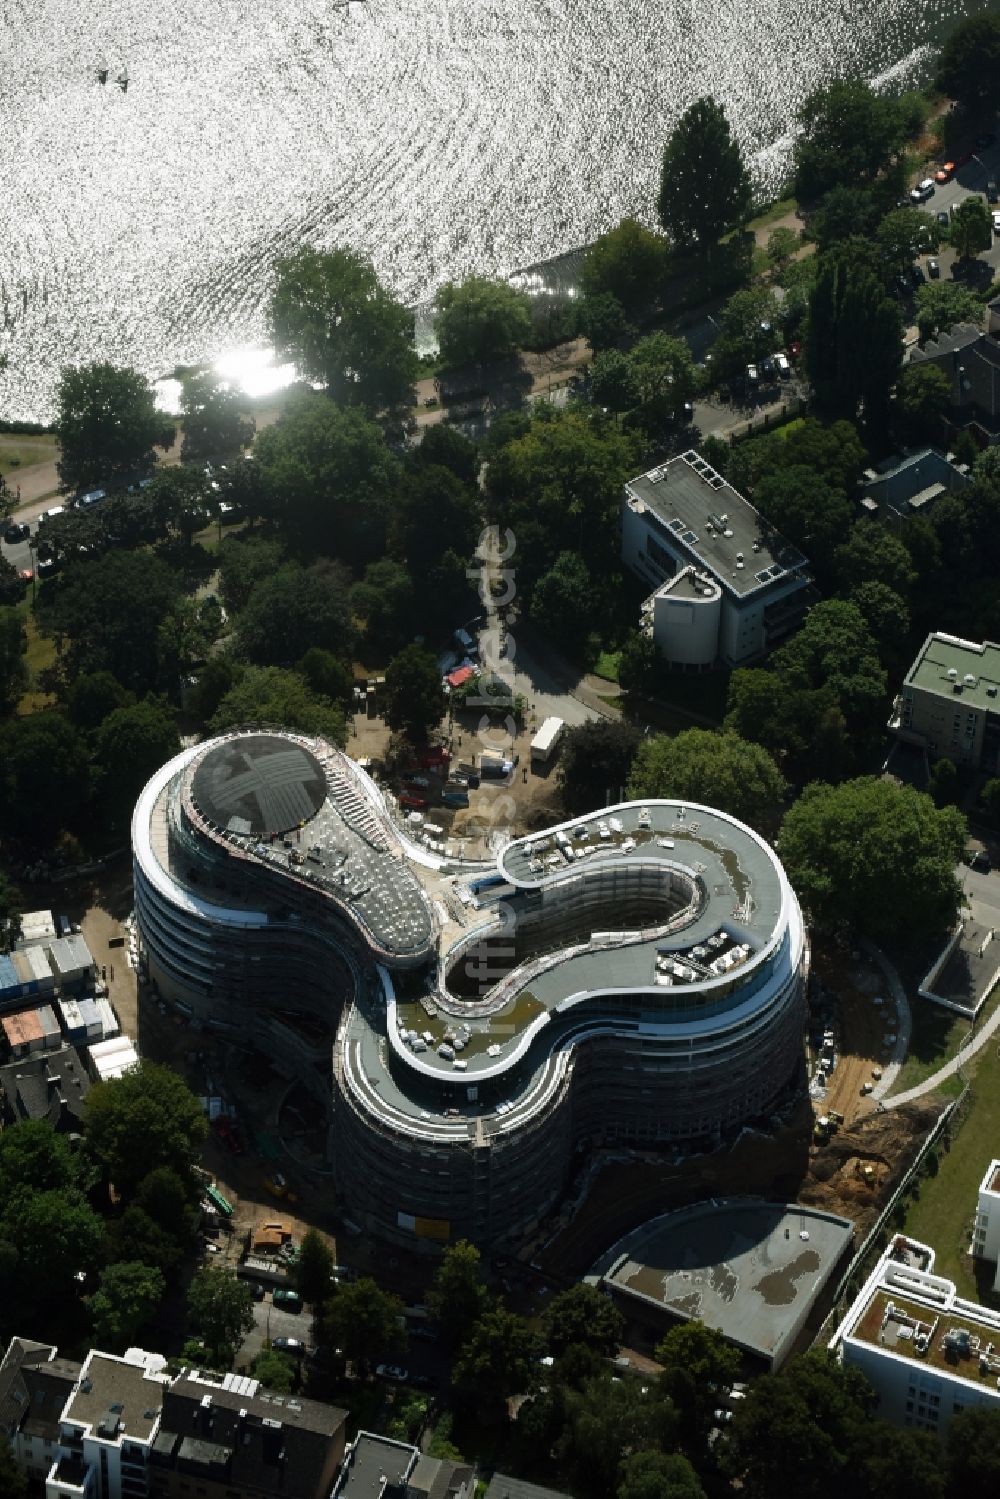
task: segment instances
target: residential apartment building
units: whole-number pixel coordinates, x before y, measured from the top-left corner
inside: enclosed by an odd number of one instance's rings
[[[331,1499],[471,1499],[475,1491],[475,1481],[472,1469],[465,1464],[429,1457],[412,1445],[362,1430],[347,1450]]]
[[[946,375],[951,387],[949,419],[953,428],[969,430],[980,441],[993,445],[1000,441],[1000,340],[973,324],[960,324],[912,349],[909,358],[910,364],[932,363]],[[991,308],[990,323],[994,323],[994,314]]]
[[[15,1337],[0,1364],[0,1440],[7,1440],[16,1461],[47,1499],[328,1499],[345,1452],[346,1412],[335,1407],[266,1390],[253,1378],[187,1370],[171,1379],[163,1356],[132,1348],[122,1357],[92,1350],[81,1365],[60,1359],[52,1346]]]
[[[923,747],[931,758],[944,757],[995,776],[1000,763],[1000,646],[990,642],[980,644],[942,633],[930,633],[906,676],[888,725],[901,740]]]
[[[763,656],[800,623],[807,607],[816,597],[806,558],[779,533],[693,449],[625,483],[622,511],[622,559],[652,590],[643,607],[643,622],[667,662],[683,670],[705,670],[717,665],[739,666]]]
[[[966,465],[957,465],[946,455],[935,449],[927,447],[901,456],[895,455],[867,470],[861,503],[864,511],[898,528],[913,515],[926,515],[936,500],[946,493],[965,489],[970,482]]]
[[[934,1273],[934,1249],[898,1234],[888,1246],[829,1343],[846,1365],[861,1370],[878,1394],[877,1415],[895,1425],[931,1431],[943,1437],[953,1416],[974,1407],[1000,1405],[1000,1313],[960,1297],[953,1282]]]
[[[990,1163],[979,1189],[976,1215],[971,1250],[973,1256],[995,1265],[994,1291],[1000,1290],[1000,1159],[993,1159]]]

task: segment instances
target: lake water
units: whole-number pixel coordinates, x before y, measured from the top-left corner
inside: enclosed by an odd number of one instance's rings
[[[963,0],[676,0],[350,0],[0,0],[0,353],[0,415],[24,418],[48,417],[60,366],[102,358],[135,365],[151,377],[267,339],[264,313],[273,259],[305,241],[319,247],[348,244],[368,251],[384,281],[409,302],[426,299],[440,282],[476,271],[499,275],[583,243],[630,212],[651,223],[662,142],[679,113],[699,94],[711,90],[724,104],[765,191],[780,182],[788,151],[787,126],[804,93],[837,70],[919,77],[928,45],[968,9]]]

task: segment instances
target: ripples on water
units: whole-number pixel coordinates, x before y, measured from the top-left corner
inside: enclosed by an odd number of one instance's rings
[[[963,13],[962,0],[798,0],[617,0],[350,0],[86,0],[0,0],[0,178],[5,212],[0,240],[0,346],[10,362],[0,378],[0,414],[25,418],[48,416],[60,366],[101,357],[134,364],[151,376],[265,338],[264,306],[273,259],[304,241],[323,247],[346,243],[370,252],[383,279],[406,300],[425,299],[442,280],[472,272],[503,273],[586,241],[629,211],[651,223],[660,151],[667,130],[693,97],[710,90],[723,102],[766,190],[778,185],[787,156],[786,123],[806,90],[837,70],[915,72],[923,44]],[[127,70],[127,93],[114,85]]]

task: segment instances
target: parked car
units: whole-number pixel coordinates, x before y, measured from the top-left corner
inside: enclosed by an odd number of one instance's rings
[[[379,1364],[376,1368],[376,1375],[381,1378],[387,1379],[396,1382],[405,1382],[409,1376],[407,1370],[398,1366],[383,1364]]]
[[[930,178],[926,178],[917,184],[910,192],[910,199],[914,202],[925,202],[935,193],[935,186],[934,181]]]
[[[934,175],[935,182],[939,184],[945,184],[951,181],[956,169],[956,163],[950,161],[943,164]]]
[[[1000,211],[994,210],[992,214],[992,218],[993,230],[995,234],[1000,234]]]
[[[967,858],[967,862],[970,868],[983,872],[989,872],[991,868],[991,862],[989,856],[985,850],[980,849],[970,854]]]
[[[302,1299],[298,1292],[290,1288],[278,1286],[273,1292],[272,1299],[274,1305],[294,1313],[300,1311],[302,1306]]]
[[[937,213],[936,217],[939,224],[944,228],[948,228],[950,224],[950,216],[948,212],[944,210],[942,210]]]
[[[30,535],[30,528],[28,524],[23,522],[12,522],[4,529],[3,539],[7,544],[12,545],[28,539]]]
[[[909,275],[914,288],[924,284],[926,279],[925,274],[921,266],[915,263],[910,268]]]
[[[746,381],[749,387],[756,387],[759,382],[759,373],[756,365],[751,363],[746,366]]]
[[[32,568],[25,568],[19,570],[18,574],[19,580],[25,583],[30,583],[33,579],[34,574]]]
[[[791,366],[788,358],[784,352],[778,352],[774,357],[774,363],[778,378],[783,381],[791,379]]]
[[[252,1285],[252,1292],[254,1301],[259,1302],[263,1302],[265,1298],[266,1293],[264,1285],[260,1282],[255,1281]]]
[[[306,1344],[298,1338],[278,1336],[271,1340],[271,1346],[273,1350],[288,1353],[300,1357],[306,1352]]]
[[[1000,197],[1000,187],[995,179],[990,178],[987,183],[986,193],[989,203],[996,203]]]
[[[773,380],[776,374],[774,359],[768,356],[762,359],[760,366],[761,376],[763,380],[768,381]]]
[[[927,267],[927,273],[931,279],[939,279],[940,275],[940,265],[938,260],[933,258],[928,260]]]

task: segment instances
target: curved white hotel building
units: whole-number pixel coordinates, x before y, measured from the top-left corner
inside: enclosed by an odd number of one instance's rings
[[[143,953],[160,991],[212,1028],[266,1050],[278,1066],[314,1089],[330,1108],[329,1148],[344,1212],[374,1234],[409,1243],[467,1237],[483,1245],[515,1242],[531,1231],[568,1185],[574,1152],[592,1145],[712,1144],[745,1122],[767,1116],[800,1073],[808,944],[797,899],[773,850],[751,829],[717,810],[667,800],[622,804],[508,844],[493,867],[447,864],[408,844],[393,824],[379,788],[341,751],[297,733],[246,729],[188,749],[158,771],[142,793],[132,821],[136,912]]]

